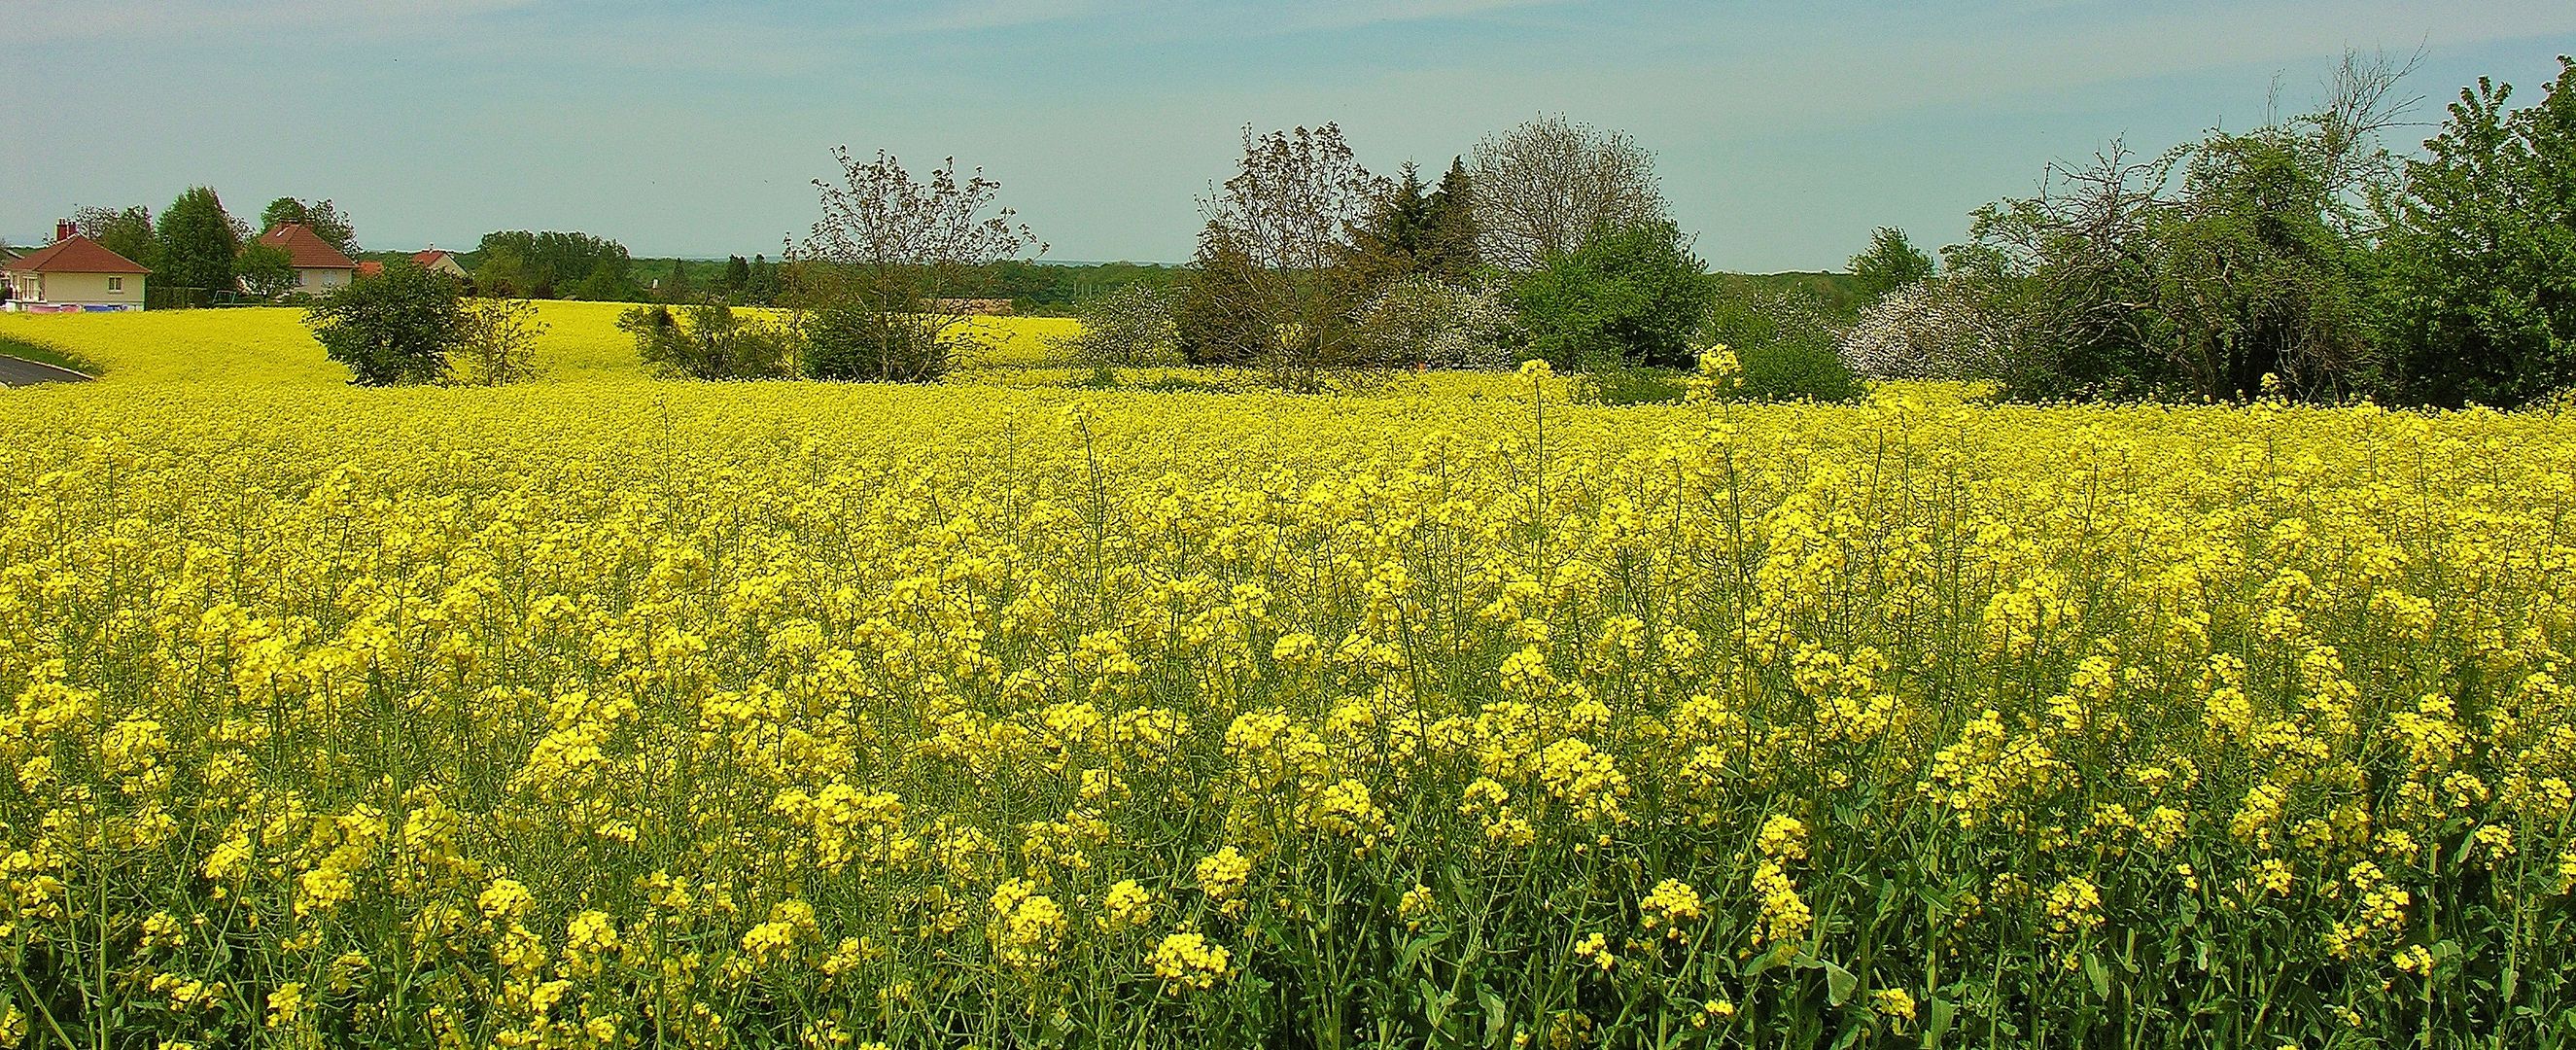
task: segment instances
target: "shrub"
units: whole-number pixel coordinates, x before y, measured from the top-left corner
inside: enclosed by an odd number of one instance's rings
[[[547,330],[547,325],[538,319],[535,304],[524,300],[485,297],[469,300],[463,311],[464,323],[451,356],[451,366],[463,382],[474,385],[502,385],[534,378],[534,341]]]
[[[1853,400],[1867,391],[1838,353],[1839,327],[1810,300],[1776,293],[1756,293],[1723,301],[1711,312],[1705,333],[1710,344],[1731,347],[1739,363],[1740,377],[1725,395],[1738,400],[1774,401],[1803,400],[1826,402]]]
[[[798,333],[782,324],[739,316],[725,304],[690,305],[677,314],[667,306],[657,304],[632,308],[620,315],[618,327],[635,335],[640,358],[664,377],[707,380],[787,378],[794,375]]]
[[[1854,373],[1869,379],[1973,380],[1995,378],[2000,368],[1998,350],[2003,337],[1978,291],[1961,277],[1935,277],[1900,287],[1865,309],[1838,341],[1839,354]]]
[[[1677,227],[1666,221],[1598,232],[1576,250],[1551,255],[1538,270],[1520,278],[1511,291],[1511,306],[1527,339],[1527,356],[1543,358],[1560,370],[1578,370],[1611,360],[1651,367],[1680,369],[1694,365],[1691,338],[1703,321],[1712,293],[1701,263],[1687,248]]]
[[[943,340],[935,329],[900,319],[890,321],[882,311],[851,305],[833,305],[811,312],[804,320],[805,372],[812,379],[840,381],[936,382],[953,368],[955,354],[949,341]]]
[[[1108,369],[1177,363],[1180,359],[1175,318],[1175,296],[1165,289],[1136,282],[1083,301],[1076,312],[1082,326],[1078,332],[1060,343],[1075,364],[1096,369]]]
[[[350,368],[355,384],[372,386],[435,382],[448,376],[450,351],[457,347],[467,325],[458,282],[429,271],[406,259],[390,263],[379,277],[346,285],[319,298],[307,309],[306,322],[331,359]]]
[[[1470,369],[1502,369],[1513,365],[1512,355],[1504,346],[1511,323],[1510,311],[1497,288],[1450,285],[1421,275],[1394,282],[1370,301],[1361,311],[1359,333],[1363,355],[1383,365]]]

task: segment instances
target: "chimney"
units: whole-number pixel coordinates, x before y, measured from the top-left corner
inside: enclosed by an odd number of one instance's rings
[[[69,239],[76,234],[76,226],[70,219],[58,219],[54,240],[58,242]]]

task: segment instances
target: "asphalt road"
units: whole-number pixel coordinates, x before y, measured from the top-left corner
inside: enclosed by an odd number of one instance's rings
[[[8,356],[0,356],[0,386],[14,387],[49,382],[69,382],[88,381],[91,377],[72,371],[41,363]]]

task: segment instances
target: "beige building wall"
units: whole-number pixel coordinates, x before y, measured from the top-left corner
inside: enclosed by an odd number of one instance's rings
[[[298,283],[295,290],[303,293],[319,295],[346,285],[352,280],[354,270],[317,268],[315,269],[297,269]]]
[[[459,263],[450,255],[441,255],[433,264],[426,268],[432,272],[441,273],[461,279],[469,276]]]
[[[122,304],[140,308],[144,302],[146,275],[131,274],[117,275],[50,272],[34,275],[16,275],[21,298],[28,301],[90,305]]]

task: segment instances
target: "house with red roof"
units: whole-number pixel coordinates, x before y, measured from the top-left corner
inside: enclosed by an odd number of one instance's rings
[[[357,273],[357,264],[302,223],[285,223],[264,233],[257,239],[258,243],[279,247],[285,250],[297,275],[294,292],[312,295],[320,295],[348,285]]]
[[[41,313],[139,311],[145,307],[145,286],[150,270],[76,232],[69,222],[60,222],[54,244],[17,257],[0,260],[0,279],[4,279],[9,293],[4,307],[13,312]]]
[[[431,247],[414,255],[413,260],[425,269],[435,273],[441,273],[461,280],[469,277],[469,273],[453,253]]]

